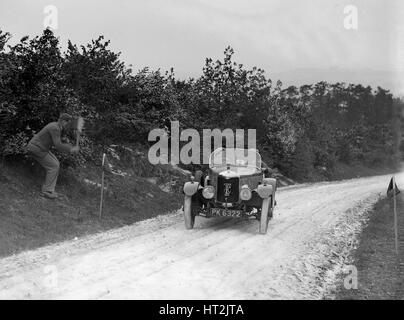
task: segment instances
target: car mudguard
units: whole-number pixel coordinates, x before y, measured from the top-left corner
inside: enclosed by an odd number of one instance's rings
[[[277,187],[277,180],[274,178],[264,178],[262,182],[262,184],[272,185],[274,193],[276,191]]]
[[[183,191],[187,196],[192,196],[198,191],[199,183],[194,181],[189,181],[184,184]]]
[[[268,184],[261,184],[257,187],[256,191],[260,197],[264,199],[269,198],[272,194],[274,190],[272,185]]]

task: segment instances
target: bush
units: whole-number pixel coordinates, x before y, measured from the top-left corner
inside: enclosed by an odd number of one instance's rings
[[[101,36],[87,45],[78,47],[69,41],[67,51],[62,53],[59,47],[59,41],[50,30],[45,30],[40,37],[25,37],[13,46],[6,46],[10,35],[0,31],[0,152],[3,157],[23,156],[25,143],[48,123],[56,120],[62,111],[87,118],[80,154],[76,156],[58,154],[63,166],[82,166],[88,161],[99,163],[102,154],[111,144],[122,145],[136,143],[144,148],[148,146],[147,136],[151,129],[166,127],[170,120],[179,120],[182,126],[198,129],[257,129],[258,149],[262,150],[267,163],[298,179],[305,179],[314,168],[332,168],[337,161],[349,163],[356,161],[373,164],[381,164],[391,159],[391,152],[398,148],[397,135],[393,135],[391,123],[394,115],[399,116],[404,105],[386,90],[341,83],[331,84],[325,82],[297,87],[282,88],[280,80],[275,85],[262,69],[255,67],[248,69],[233,60],[234,51],[231,47],[225,48],[223,60],[206,59],[201,75],[198,79],[176,80],[173,70],[169,72],[153,71],[146,68],[134,74],[119,58],[120,54],[109,50],[109,42]],[[138,175],[146,175],[157,169],[132,159],[132,167]]]

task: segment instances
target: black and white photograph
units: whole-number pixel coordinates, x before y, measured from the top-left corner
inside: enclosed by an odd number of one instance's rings
[[[154,301],[147,318],[192,318],[216,316],[235,319],[252,318],[250,303],[283,300],[404,300],[404,99],[404,2],[400,0],[87,0],[0,0],[0,300],[129,300]]]

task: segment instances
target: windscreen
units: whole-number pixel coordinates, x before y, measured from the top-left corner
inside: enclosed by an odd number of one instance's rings
[[[261,168],[261,157],[256,149],[250,149],[228,148],[219,148],[214,151],[211,155],[209,161],[209,166],[210,168],[226,166],[235,166],[242,167]]]

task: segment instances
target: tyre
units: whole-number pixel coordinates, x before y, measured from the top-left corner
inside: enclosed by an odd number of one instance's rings
[[[185,195],[184,202],[184,206],[183,210],[184,216],[185,225],[186,229],[193,229],[195,220],[195,216],[192,213],[192,197],[190,196]]]
[[[271,198],[267,198],[265,199],[264,199],[262,204],[261,211],[260,221],[259,232],[261,234],[266,234],[268,226],[270,210],[272,210],[271,205]]]
[[[274,194],[272,194],[270,203],[269,214],[268,212],[269,219],[272,219],[273,218],[273,214],[274,208],[276,204],[276,200],[274,200]]]

